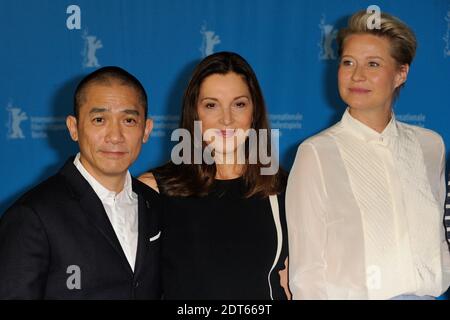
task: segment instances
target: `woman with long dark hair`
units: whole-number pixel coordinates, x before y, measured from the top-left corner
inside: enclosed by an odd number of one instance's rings
[[[249,64],[240,55],[230,52],[221,52],[206,57],[196,66],[184,95],[180,128],[185,134],[182,142],[186,147],[180,153],[172,154],[172,162],[141,176],[141,180],[160,192],[164,200],[164,208],[162,239],[163,260],[162,264],[164,297],[168,299],[286,299],[289,293],[287,287],[287,237],[285,221],[284,196],[286,177],[281,170],[270,170],[278,167],[271,145],[271,138],[263,96],[255,74]],[[261,161],[260,154],[271,155],[271,162]],[[200,131],[200,140],[193,139]],[[181,160],[173,159],[178,155]],[[266,133],[268,137],[260,139]]]

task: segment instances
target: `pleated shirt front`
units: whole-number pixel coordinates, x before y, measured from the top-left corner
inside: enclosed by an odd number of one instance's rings
[[[443,235],[444,230],[442,220],[445,191],[444,169],[445,163],[444,146],[441,137],[432,131],[398,122],[394,115],[383,133],[378,133],[352,117],[347,110],[339,123],[325,131],[305,141],[300,147],[289,178],[286,200],[290,256],[290,270],[291,288],[295,299],[387,299],[403,294],[426,295],[437,296],[447,289],[450,265],[448,248]]]

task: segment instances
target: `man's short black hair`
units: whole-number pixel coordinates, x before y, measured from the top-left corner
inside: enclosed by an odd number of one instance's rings
[[[79,110],[85,99],[85,92],[87,87],[92,84],[111,85],[115,83],[122,85],[131,87],[136,90],[139,100],[145,111],[144,114],[147,119],[148,109],[147,95],[144,88],[138,79],[122,68],[115,66],[105,66],[89,74],[81,80],[76,89],[74,95],[74,115],[77,119],[79,115]]]

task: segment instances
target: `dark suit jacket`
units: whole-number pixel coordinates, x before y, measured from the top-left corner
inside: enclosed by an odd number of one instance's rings
[[[160,204],[159,195],[144,184],[133,178],[132,189],[138,196],[138,243],[135,269],[133,273],[102,204],[92,188],[75,167],[71,157],[58,173],[25,194],[5,213],[0,222],[0,299],[157,299],[161,298],[160,271],[160,255],[159,224]]]

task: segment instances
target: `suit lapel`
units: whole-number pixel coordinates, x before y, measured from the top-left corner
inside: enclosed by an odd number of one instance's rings
[[[144,260],[147,246],[145,244],[146,226],[147,224],[146,219],[146,212],[144,200],[139,196],[138,203],[138,242],[136,256],[135,269],[135,274],[139,274],[142,264]]]
[[[119,241],[110,221],[102,204],[99,198],[94,194],[86,193],[80,200],[80,205],[85,213],[86,212],[88,216],[96,227],[99,230],[114,249],[121,257],[128,270],[132,272],[131,268],[126,257]]]
[[[114,249],[121,257],[122,262],[129,272],[133,272],[131,268],[114,230],[101,201],[89,184],[79,172],[73,163],[74,158],[72,156],[66,163],[60,172],[67,180],[72,189],[74,196],[79,198],[80,205],[84,213],[86,213],[88,217],[99,231]]]
[[[138,194],[138,241],[136,257],[135,270],[135,274],[139,274],[143,264],[148,247],[146,242],[150,240],[147,238],[149,234],[149,229],[150,223],[149,211],[150,205],[148,201],[144,199],[139,186],[135,179],[133,179],[133,191]]]

